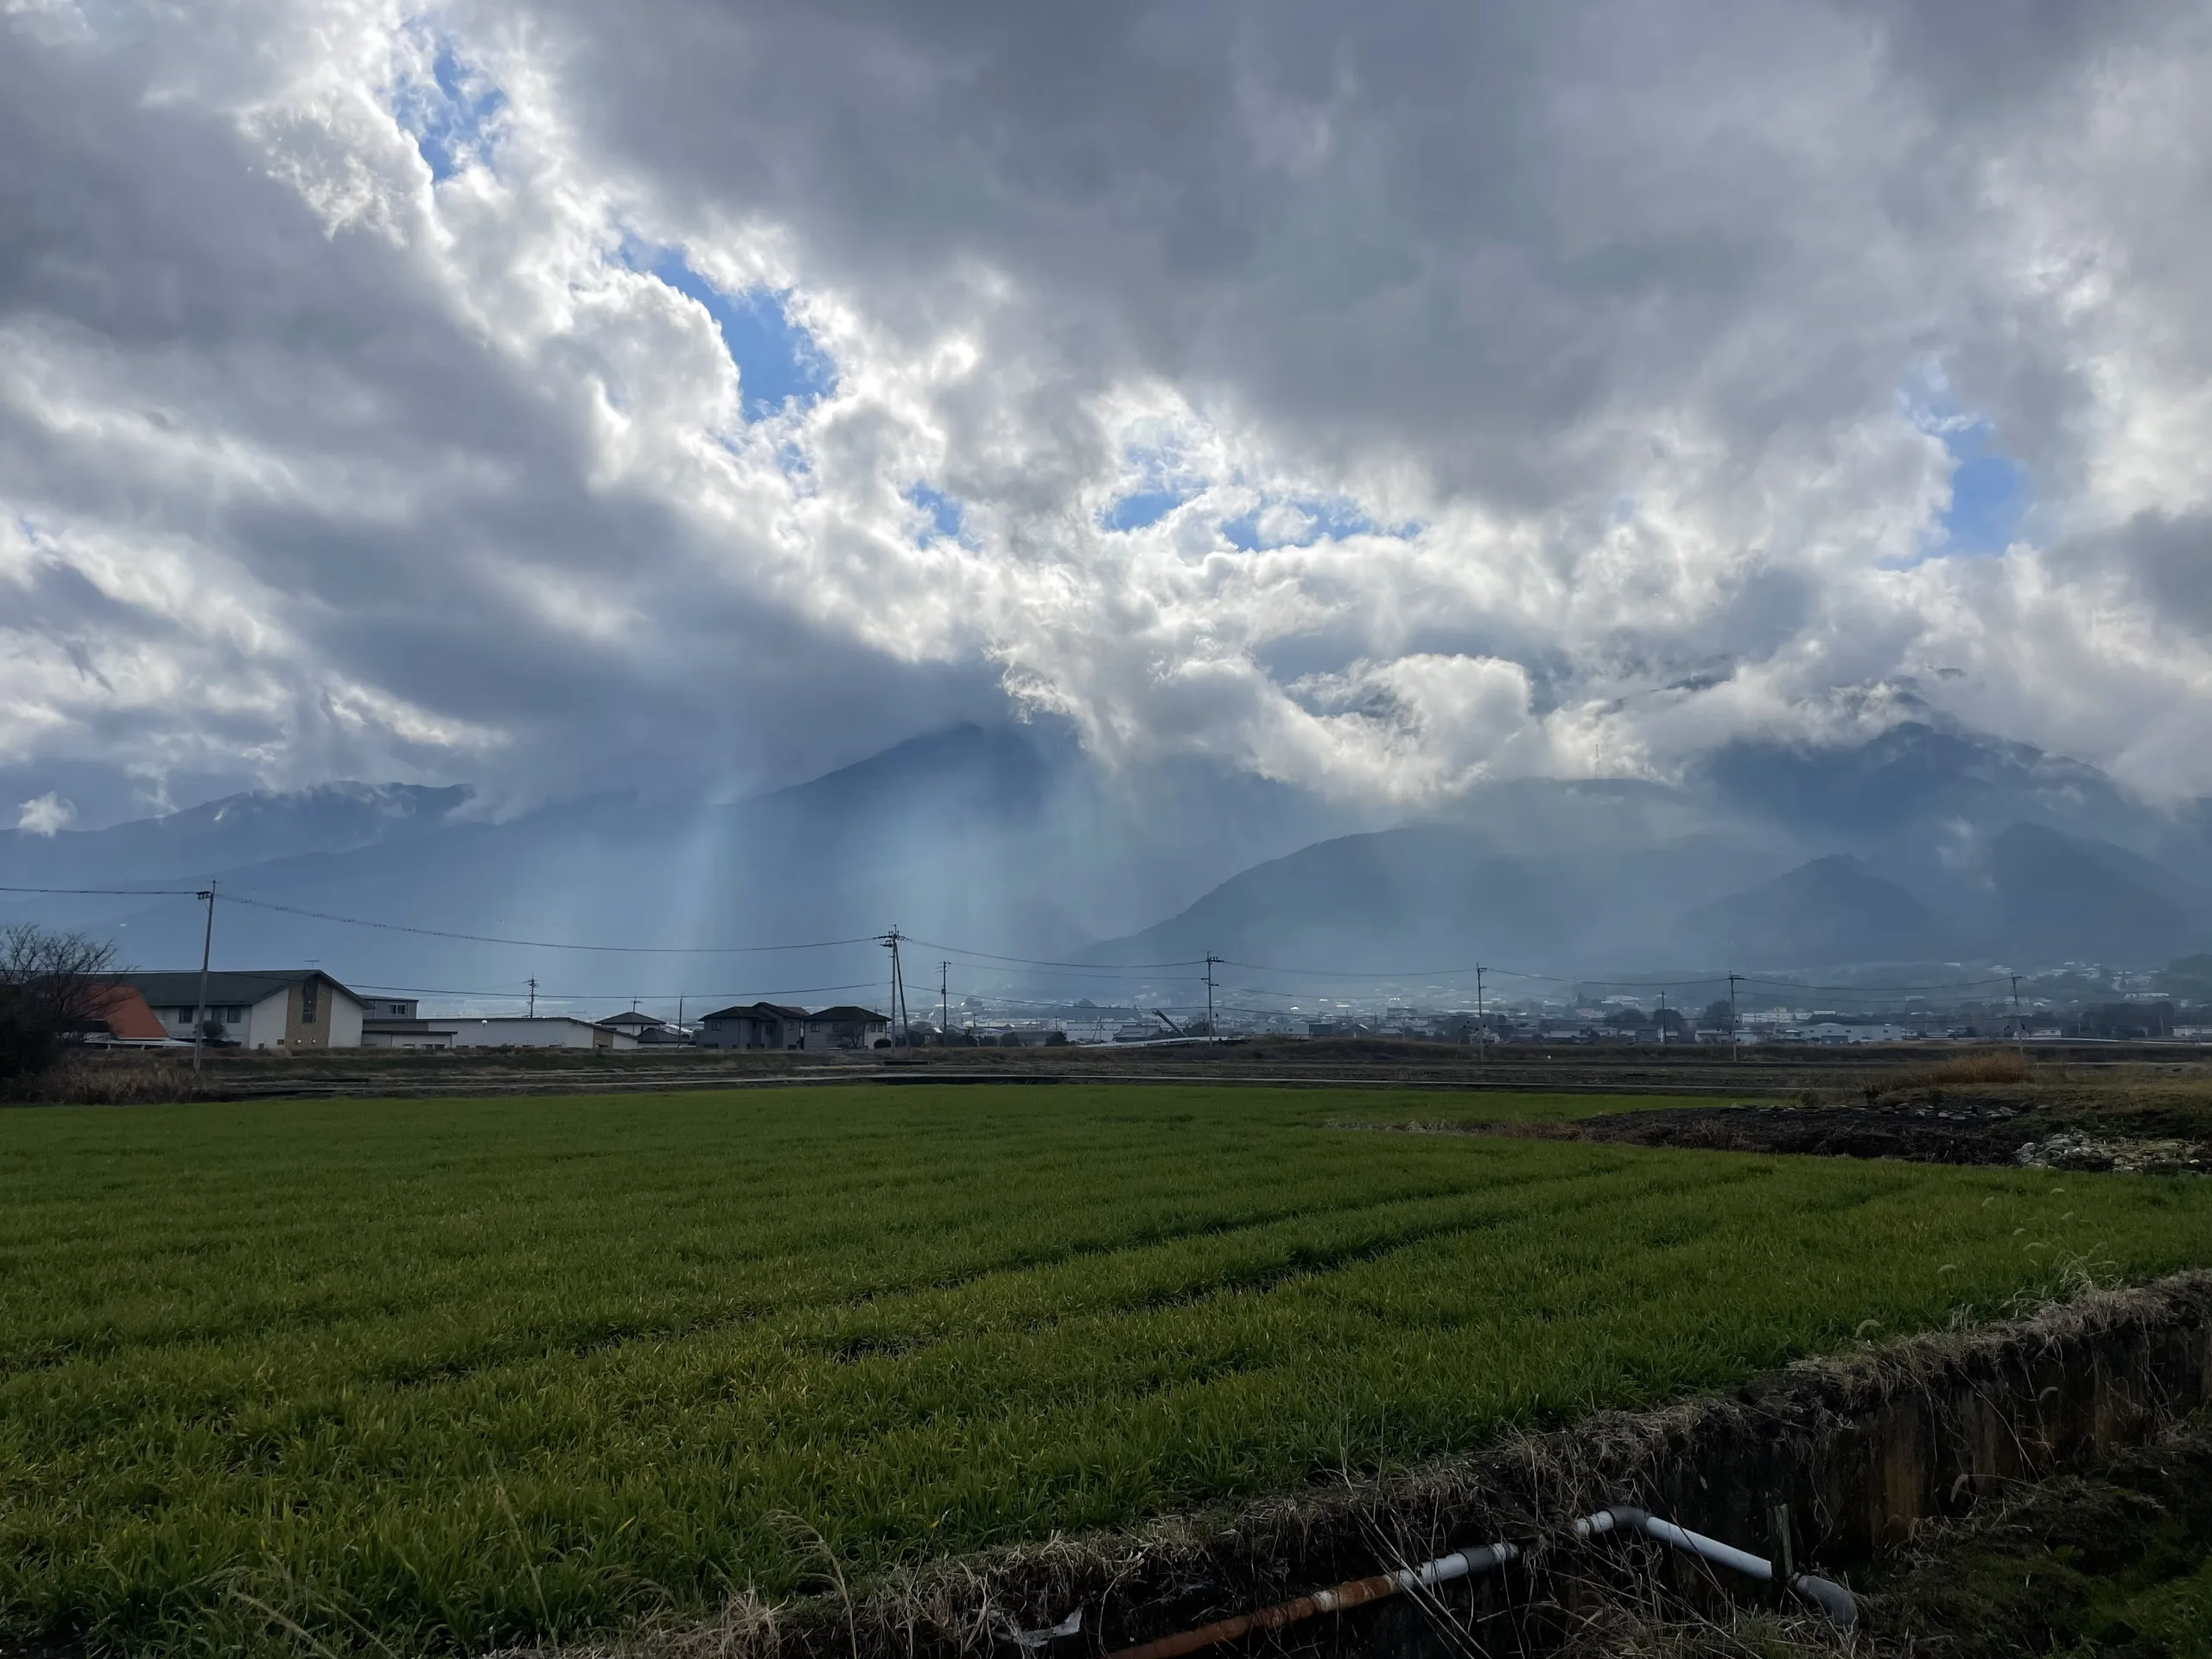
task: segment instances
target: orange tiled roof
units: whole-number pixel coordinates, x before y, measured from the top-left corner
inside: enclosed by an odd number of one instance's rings
[[[97,1012],[115,1038],[124,1040],[162,1040],[168,1033],[136,987],[116,984],[102,988],[96,1004]]]

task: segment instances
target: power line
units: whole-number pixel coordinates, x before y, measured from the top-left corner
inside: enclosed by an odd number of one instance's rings
[[[167,889],[0,886],[0,893],[52,895],[202,898],[205,889]]]
[[[956,957],[976,957],[986,961],[1005,963],[1033,967],[1084,969],[1104,967],[1135,969],[1204,966],[1205,957],[1157,963],[1089,963],[1045,960],[971,950],[908,935],[904,937],[910,943],[947,951]]]
[[[1337,979],[1357,978],[1397,979],[1440,978],[1471,975],[1478,970],[1474,967],[1393,970],[1341,970],[1279,967],[1223,957],[1218,959],[1224,963],[1255,971],[1293,976]],[[1515,975],[1518,977],[1554,978],[1560,976],[1536,975]],[[1490,972],[1511,973],[1508,969],[1489,969]]]
[[[704,1000],[810,995],[881,988],[883,981],[876,980],[837,985],[715,991],[689,988],[663,992],[561,992],[539,987],[534,995],[548,1001],[667,1001],[687,997]],[[348,988],[383,994],[524,1000],[528,982],[514,982],[512,988],[463,989],[377,984],[355,981],[347,982]]]
[[[1141,985],[1162,982],[1160,976],[1144,972],[1127,972],[1105,969],[1054,969],[1054,977],[1124,982]],[[994,974],[1010,978],[1022,977],[1021,970],[1016,967],[990,965],[960,960],[957,964],[977,974]],[[1202,983],[1203,975],[1193,972],[1168,976],[1168,982]],[[939,945],[932,947],[954,953],[957,961],[959,955],[956,947]],[[904,936],[908,943],[923,944],[909,936]],[[1189,966],[1196,969],[1200,964],[1195,960]]]
[[[817,950],[878,943],[874,937],[765,945],[681,947],[594,944],[486,936],[373,920],[326,912],[232,894],[226,896],[225,901],[327,922],[443,939],[535,949],[620,954],[681,955],[744,954]]]

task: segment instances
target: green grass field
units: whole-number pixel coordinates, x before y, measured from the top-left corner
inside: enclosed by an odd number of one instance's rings
[[[1440,1116],[1435,1094],[1059,1086],[803,1089],[688,1096],[27,1110],[0,1114],[0,1634],[90,1637],[96,1647],[178,1652],[293,1645],[272,1608],[330,1650],[463,1650],[712,1611],[734,1588],[779,1596],[818,1582],[826,1549],[857,1586],[888,1563],[1224,1502],[1478,1447],[1509,1424],[1548,1424],[1732,1381],[1874,1330],[1891,1334],[2053,1288],[2084,1259],[2131,1278],[2212,1260],[2212,1184],[1348,1132],[1328,1123]],[[1450,1115],[1524,1118],[1630,1103],[1456,1096]]]

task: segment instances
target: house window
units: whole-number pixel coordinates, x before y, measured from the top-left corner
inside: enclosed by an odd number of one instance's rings
[[[319,986],[317,982],[311,980],[304,982],[302,988],[301,1019],[303,1023],[313,1023],[316,1019]]]

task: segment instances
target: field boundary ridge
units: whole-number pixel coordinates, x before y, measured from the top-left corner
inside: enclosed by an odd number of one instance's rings
[[[1131,1531],[1065,1537],[911,1567],[866,1592],[849,1592],[834,1562],[824,1561],[825,1592],[774,1605],[741,1593],[715,1621],[650,1629],[614,1643],[532,1650],[546,1659],[969,1659],[975,1656],[1104,1654],[1338,1582],[1498,1539],[1516,1541],[1526,1555],[1476,1591],[1528,1651],[1556,1650],[1584,1605],[1630,1568],[1631,1558],[1571,1545],[1560,1535],[1568,1518],[1627,1502],[1745,1548],[1847,1580],[1933,1521],[1962,1515],[1984,1497],[2145,1442],[2212,1400],[2212,1271],[2193,1270],[2134,1287],[2093,1288],[2012,1317],[1800,1360],[1738,1387],[1639,1412],[1599,1412],[1563,1430],[1516,1433],[1484,1452],[1382,1480],[1344,1480],[1231,1510],[1177,1515]],[[1436,1650],[1438,1617],[1478,1620],[1484,1608],[1442,1609],[1406,1601],[1339,1617],[1315,1649],[1405,1656]],[[1631,1563],[1694,1598],[1713,1590],[1646,1550]],[[1046,1636],[1080,1608],[1079,1635]]]

